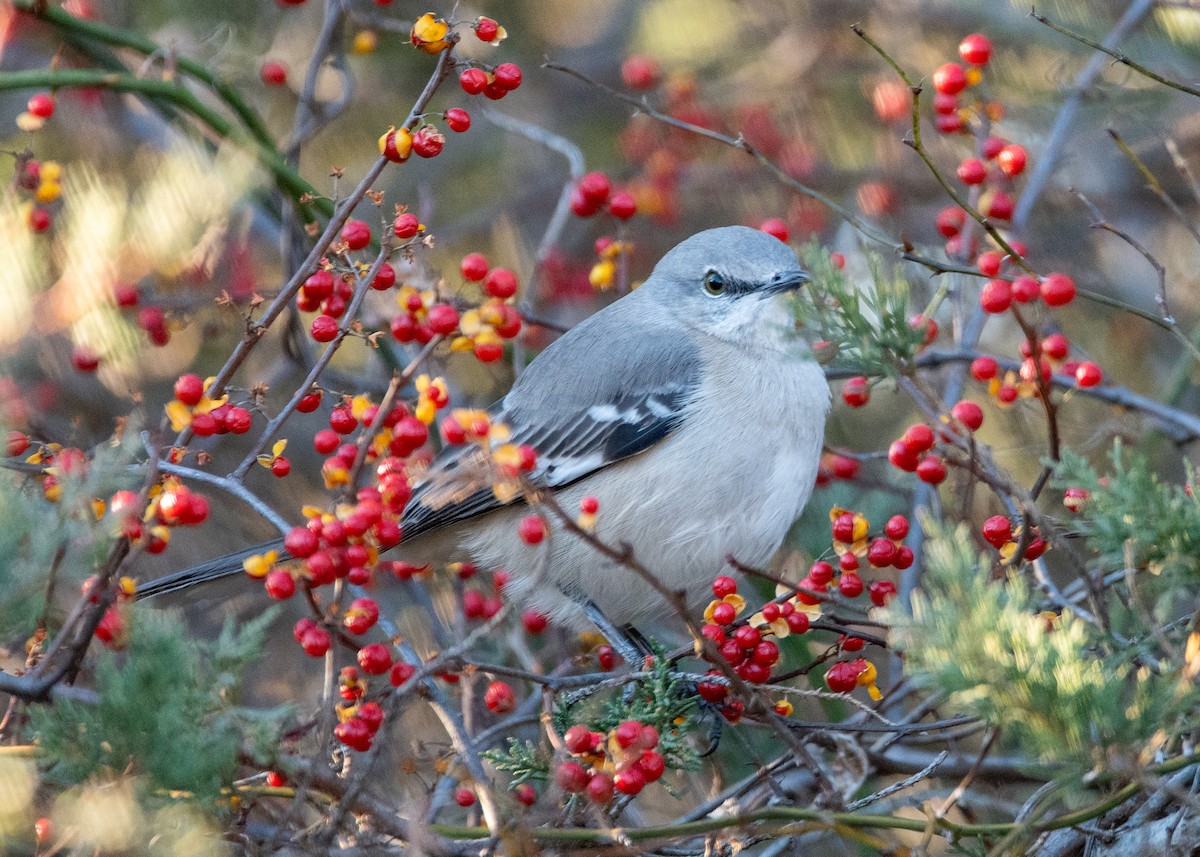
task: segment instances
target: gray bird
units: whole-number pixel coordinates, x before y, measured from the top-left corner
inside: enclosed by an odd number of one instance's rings
[[[830,396],[824,375],[797,334],[786,298],[810,279],[792,251],[775,237],[737,225],[700,232],[668,251],[642,286],[571,329],[533,360],[506,396],[490,409],[491,420],[509,426],[512,443],[531,445],[539,454],[532,484],[551,491],[563,510],[573,515],[586,495],[600,501],[594,535],[611,546],[628,545],[637,561],[670,589],[684,592],[690,605],[699,602],[730,556],[747,565],[764,565],[776,552],[810,496],[817,472]],[[670,609],[646,581],[558,524],[553,515],[547,538],[533,546],[518,537],[518,522],[531,511],[520,499],[502,504],[470,459],[471,446],[450,446],[437,456],[415,489],[401,521],[405,540],[394,552],[406,560],[446,562],[457,549],[487,568],[505,568],[511,576],[506,593],[557,622],[581,629],[596,621],[604,630],[663,617]],[[141,598],[238,571],[242,556],[265,549],[262,545],[140,586]]]

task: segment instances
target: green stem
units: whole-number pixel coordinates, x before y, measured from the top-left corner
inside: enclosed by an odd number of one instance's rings
[[[167,53],[158,44],[138,34],[100,22],[76,17],[56,7],[47,6],[40,11],[34,11],[38,0],[13,0],[13,5],[19,10],[29,13],[62,30],[107,44],[130,49],[147,56]],[[241,120],[251,135],[259,144],[274,148],[274,141],[260,116],[242,97],[233,85],[217,76],[203,65],[188,57],[171,57],[175,67],[209,86]]]
[[[328,218],[333,212],[332,202],[318,196],[316,190],[286,163],[275,147],[260,144],[248,138],[227,119],[204,103],[185,87],[177,83],[156,79],[141,79],[128,74],[90,70],[65,69],[61,70],[34,70],[0,73],[0,91],[36,88],[96,87],[137,94],[166,101],[191,114],[210,128],[219,137],[254,150],[260,162],[271,172],[279,186],[294,198],[311,197],[311,205]]]

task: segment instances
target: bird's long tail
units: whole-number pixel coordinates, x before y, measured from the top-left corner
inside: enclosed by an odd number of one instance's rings
[[[274,550],[278,552],[281,561],[290,558],[283,546],[283,539],[280,538],[244,549],[226,554],[198,565],[187,568],[141,584],[137,588],[136,595],[139,600],[188,588],[211,581],[239,574],[243,571],[243,561],[252,556]]]

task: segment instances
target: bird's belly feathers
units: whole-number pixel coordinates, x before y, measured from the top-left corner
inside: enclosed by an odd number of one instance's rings
[[[782,386],[756,388],[752,372],[737,385],[743,395],[698,396],[709,406],[692,411],[678,431],[650,450],[607,468],[557,492],[557,500],[568,514],[577,514],[580,498],[590,495],[600,500],[595,535],[609,546],[629,545],[636,560],[671,591],[683,591],[691,606],[701,600],[713,578],[725,570],[727,556],[747,565],[763,565],[775,553],[812,492],[819,459],[830,392],[816,364],[798,361]],[[553,526],[546,541],[534,547],[522,543],[516,533],[516,523],[529,509],[512,510],[470,533],[463,544],[482,562],[511,571],[511,594],[559,621],[583,627],[588,624],[577,602],[588,598],[618,625],[672,613],[660,594],[635,571],[605,557],[585,540]]]

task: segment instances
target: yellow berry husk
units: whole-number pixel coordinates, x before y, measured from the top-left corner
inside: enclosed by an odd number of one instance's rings
[[[55,181],[42,181],[39,185],[35,193],[35,199],[41,203],[49,203],[55,201],[61,196],[62,190],[61,185]]]
[[[352,44],[352,49],[354,53],[362,55],[374,53],[377,49],[378,39],[377,34],[371,30],[362,30],[355,34]]]

